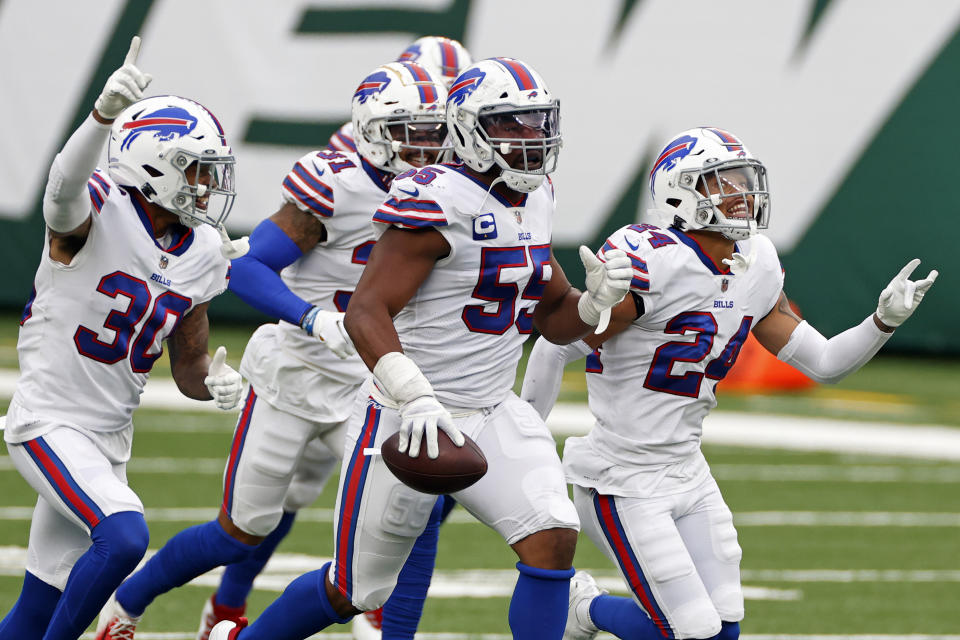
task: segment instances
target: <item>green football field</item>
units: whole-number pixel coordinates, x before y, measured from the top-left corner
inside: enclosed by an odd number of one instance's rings
[[[745,636],[759,638],[818,636],[834,637],[923,634],[927,637],[960,638],[960,621],[960,467],[947,451],[938,459],[708,445],[703,448],[734,515],[744,553],[742,567],[746,598]],[[235,418],[233,414],[146,409],[139,410],[129,480],[146,506],[153,550],[182,528],[214,517],[220,500],[220,477]],[[960,368],[955,361],[881,357],[838,386],[793,394],[722,396],[719,411],[790,415],[900,424],[903,429],[923,429],[924,425],[943,425],[960,430]],[[430,638],[509,637],[506,616],[516,557],[497,536],[458,507],[441,531],[434,595],[427,601],[421,628]],[[317,566],[331,554],[331,518],[336,482],[334,477],[317,505],[303,513],[251,597],[249,614],[254,618],[292,577]],[[0,453],[0,616],[12,606],[19,590],[34,493],[13,469],[3,449]],[[160,597],[148,611],[138,631],[175,633],[152,638],[189,638],[217,578],[212,576]],[[617,572],[585,537],[577,550],[576,567],[589,570],[612,592],[624,592]],[[236,367],[250,327],[215,329],[210,347],[223,342],[230,348],[230,362]],[[574,403],[585,399],[581,362],[567,368],[561,400]],[[15,369],[15,331],[0,329],[0,368]],[[155,377],[166,377],[165,363]]]

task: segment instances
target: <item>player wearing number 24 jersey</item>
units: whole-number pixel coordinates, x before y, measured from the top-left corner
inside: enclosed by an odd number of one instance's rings
[[[764,347],[820,382],[835,382],[865,364],[915,308],[938,274],[916,282],[906,279],[920,261],[910,262],[881,294],[877,311],[858,325],[828,340],[792,313],[783,290],[784,277],[775,248],[758,230],[766,228],[770,213],[766,170],[736,136],[717,128],[698,128],[679,133],[664,147],[650,175],[651,194],[658,214],[668,222],[663,229],[647,224],[625,226],[610,236],[600,253],[619,248],[626,251],[632,264],[631,298],[616,309],[608,331],[564,348],[539,340],[530,357],[521,395],[545,417],[555,401],[564,364],[585,354],[590,409],[597,421],[587,436],[567,439],[562,460],[584,530],[621,571],[634,599],[604,596],[585,572],[576,576],[570,593],[566,639],[587,640],[602,629],[622,638],[737,638],[744,610],[739,571],[741,552],[731,516],[700,450],[703,417],[716,405],[715,390],[733,364],[750,330]]]
[[[120,581],[136,566],[146,550],[148,535],[141,502],[125,480],[132,441],[132,416],[149,373],[168,343],[173,376],[183,394],[229,410],[238,404],[243,380],[226,363],[222,346],[212,360],[207,352],[209,300],[227,288],[229,243],[221,246],[222,226],[234,198],[233,156],[217,119],[201,105],[172,95],[139,99],[152,78],[135,67],[141,39],[134,37],[124,65],[111,75],[93,110],[53,161],[42,205],[47,232],[32,295],[22,318],[18,347],[21,376],[7,415],[5,437],[12,461],[39,495],[31,524],[26,573],[20,598],[0,625],[0,638],[79,638]],[[108,171],[95,168],[108,139]]]

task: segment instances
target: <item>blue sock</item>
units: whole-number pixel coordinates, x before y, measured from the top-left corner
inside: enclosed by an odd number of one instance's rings
[[[653,639],[662,640],[664,636],[649,617],[631,598],[606,595],[601,595],[593,599],[590,605],[590,617],[597,627],[614,635],[623,640],[640,640]]]
[[[149,534],[143,515],[137,512],[127,511],[113,514],[98,523],[91,532],[92,546],[78,559],[71,572],[43,640],[76,640],[93,621],[111,594],[129,573],[137,566],[148,546]]]
[[[550,570],[531,567],[519,562],[515,565],[520,573],[510,604],[508,618],[514,640],[542,639],[547,640],[561,640],[564,632],[568,603],[570,578],[576,573],[573,568],[565,570]]]
[[[18,599],[12,608],[0,623],[0,639],[5,638],[11,640],[41,640],[53,615],[61,594],[58,589],[44,582],[29,572],[25,572],[22,590]]]
[[[452,496],[448,495],[440,496],[438,501],[442,503],[442,511],[441,522],[445,522],[451,511],[457,506],[457,502]]]
[[[738,640],[740,633],[740,626],[738,622],[731,622],[723,621],[721,631],[710,640]]]
[[[253,586],[254,579],[259,575],[281,541],[290,531],[296,516],[296,512],[284,512],[278,525],[246,559],[229,564],[226,568],[215,596],[215,602],[221,605],[234,608],[239,608],[243,606]]]
[[[128,613],[137,616],[142,614],[155,597],[183,584],[213,568],[245,559],[255,546],[247,545],[231,537],[217,521],[213,520],[184,530],[174,536],[137,572],[125,581],[117,591],[117,600]]]
[[[241,631],[238,637],[244,640],[300,640],[322,630],[335,623],[347,623],[351,618],[342,618],[336,614],[326,592],[325,585],[326,577],[331,563],[327,562],[321,569],[307,573],[294,580],[274,602],[247,628]]]
[[[417,539],[398,577],[396,587],[383,607],[382,640],[413,640],[418,625],[421,617],[425,599],[431,581],[437,549],[437,543],[444,507],[442,496],[435,504],[424,532]]]

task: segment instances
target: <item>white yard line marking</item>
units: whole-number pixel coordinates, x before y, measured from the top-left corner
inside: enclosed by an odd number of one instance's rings
[[[515,570],[441,570],[434,573],[428,594],[431,598],[471,598],[510,597],[516,584],[517,574]],[[254,588],[265,591],[281,592],[296,578],[303,573],[319,569],[331,559],[301,554],[278,553],[272,557],[263,571],[255,580]],[[0,575],[11,576],[21,576],[26,562],[26,548],[14,546],[0,546]],[[753,600],[796,600],[802,597],[800,590],[744,586],[744,597]],[[608,571],[596,573],[598,584],[612,592],[626,594],[626,587],[621,577]],[[191,581],[189,585],[215,588],[219,585],[222,568],[218,568]],[[149,551],[144,561],[152,556],[155,551]]]
[[[960,460],[960,429],[943,426],[907,426],[889,423],[864,422],[718,411],[707,416],[704,421],[704,443],[777,449],[842,452],[946,460]],[[231,425],[237,412],[221,412],[210,402],[197,401],[184,397],[171,379],[154,378],[148,382],[141,397],[141,406],[146,408],[211,412],[223,414],[224,429]],[[579,403],[558,403],[546,423],[557,436],[585,434],[595,422],[587,406]],[[12,397],[19,374],[16,370],[0,369],[0,397]],[[181,425],[171,423],[169,431],[182,431]],[[212,431],[208,424],[203,430]]]
[[[953,583],[960,582],[960,570],[846,570],[817,569],[813,570],[741,570],[741,579],[764,582],[805,583],[809,582],[830,583],[854,583],[858,582],[879,583]]]

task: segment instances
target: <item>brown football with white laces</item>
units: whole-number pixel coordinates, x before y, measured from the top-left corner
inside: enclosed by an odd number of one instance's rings
[[[454,493],[470,486],[483,477],[487,470],[487,461],[482,451],[472,439],[464,434],[465,441],[463,447],[457,447],[446,433],[439,429],[438,434],[439,456],[434,459],[428,458],[426,442],[422,441],[418,457],[412,457],[398,450],[399,433],[395,433],[386,440],[381,447],[381,455],[388,468],[404,484],[423,493],[439,495]]]

